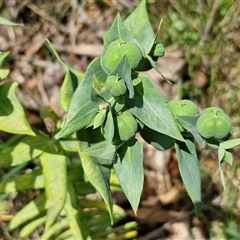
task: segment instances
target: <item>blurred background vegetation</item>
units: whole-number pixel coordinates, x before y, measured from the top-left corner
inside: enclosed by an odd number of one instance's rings
[[[110,26],[117,12],[119,12],[124,20],[138,4],[140,0],[98,0],[71,0],[67,1],[43,0],[28,1],[6,0],[0,2],[0,16],[19,23],[24,23],[24,27],[0,26],[0,51],[10,51],[10,56],[7,63],[11,70],[9,80],[16,81],[20,84],[18,95],[27,113],[29,122],[34,126],[42,128],[43,124],[39,116],[40,108],[49,104],[60,117],[63,113],[58,104],[58,93],[64,75],[64,71],[45,46],[45,39],[49,39],[54,45],[62,59],[70,66],[84,73],[91,60],[101,54],[103,34]],[[234,127],[240,127],[240,112],[239,108],[240,94],[240,2],[236,0],[147,0],[150,20],[156,30],[161,19],[163,19],[158,40],[166,46],[166,56],[159,61],[160,68],[173,82],[173,86],[167,86],[160,77],[153,77],[160,90],[168,98],[189,98],[198,104],[200,110],[210,106],[217,106],[222,108],[231,116]],[[240,214],[240,159],[239,147],[234,152],[234,163],[233,167],[226,168],[227,190],[224,192],[219,180],[217,157],[215,153],[207,149],[199,153],[203,182],[202,190],[204,207],[201,221],[204,235],[208,238],[215,239],[240,239],[240,228],[239,224]],[[9,209],[15,208],[19,201],[24,205],[24,199],[6,201]],[[176,210],[180,205],[169,204],[167,208]],[[9,135],[1,133],[2,139],[8,139]],[[239,137],[239,131],[235,131],[235,137]],[[183,198],[181,208],[185,204]],[[175,74],[171,79],[171,72]]]

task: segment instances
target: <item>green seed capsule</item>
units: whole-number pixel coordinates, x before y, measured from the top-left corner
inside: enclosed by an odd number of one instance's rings
[[[202,114],[199,118],[197,122],[197,129],[199,133],[202,137],[207,139],[210,138],[223,139],[227,136],[229,135],[232,126],[231,121],[231,120],[228,115],[221,111],[215,112],[206,111],[206,112]]]
[[[155,44],[153,52],[153,56],[156,57],[163,57],[165,54],[165,49],[163,44],[159,43]]]
[[[174,99],[168,102],[168,106],[173,114],[181,116],[193,116],[199,113],[197,105],[193,102],[187,99],[181,100]],[[176,120],[177,125],[180,131],[183,132],[184,130],[180,123]]]
[[[121,96],[125,94],[127,90],[127,88],[123,79],[116,77],[118,76],[112,75],[110,76],[108,76],[105,85],[106,89],[108,90],[113,97],[117,97]]]
[[[142,53],[140,48],[135,44],[131,42],[128,42],[122,39],[118,39],[110,44],[102,56],[102,63],[106,70],[110,72],[113,70],[122,59],[125,54],[128,58],[128,59],[131,69],[136,69],[142,58]]]
[[[130,111],[124,111],[116,117],[115,121],[116,125],[116,131],[115,136],[116,138],[121,140],[122,141],[126,141],[135,135],[137,131],[138,127],[137,121],[131,113]]]

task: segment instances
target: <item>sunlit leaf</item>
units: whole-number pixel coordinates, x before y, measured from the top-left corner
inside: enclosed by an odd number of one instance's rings
[[[8,75],[9,75],[10,71],[9,69],[4,69],[0,68],[0,81],[4,80]]]
[[[116,163],[113,165],[122,188],[133,209],[136,214],[140,200],[141,195],[143,187],[144,174],[143,169],[143,154],[142,145],[137,140],[133,139],[127,142],[121,147],[119,152],[119,156]]]
[[[43,171],[45,186],[45,190],[47,199],[49,203],[49,207],[47,213],[47,219],[45,227],[45,231],[49,230],[48,229],[56,220],[63,208],[66,200],[67,188],[67,178],[66,165],[67,157],[63,154],[56,152],[54,148],[50,148],[40,156],[40,159]]]
[[[20,175],[13,177],[7,180],[3,181],[0,182],[0,193],[8,193],[22,191],[34,189],[39,189],[44,188],[44,181],[43,177],[42,172],[41,170],[35,170],[28,174]]]
[[[204,140],[198,132],[196,128],[196,124],[198,119],[200,116],[201,115],[191,116],[182,116],[176,115],[176,119],[179,121],[183,128],[190,132],[194,137],[197,142],[201,148],[204,148],[205,146],[206,145]]]
[[[144,0],[140,2],[140,3],[129,16],[124,22],[125,25],[134,38],[144,47],[146,53],[149,53],[152,47],[153,42],[155,38],[155,35],[153,29],[149,20],[148,15],[146,8],[146,1]]]
[[[220,143],[220,147],[221,146],[225,149],[230,149],[235,147],[239,145],[240,145],[240,138],[236,138],[238,139],[231,139],[224,142]]]
[[[27,204],[20,210],[19,210],[11,221],[9,225],[9,229],[12,230],[17,228],[28,221],[33,219],[40,214],[45,211],[46,211],[49,204],[46,200],[45,194],[42,194],[35,199],[31,201]]]
[[[11,166],[15,166],[34,159],[44,152],[47,148],[49,139],[42,134],[40,134],[36,133],[36,137],[34,136],[27,136],[21,139],[15,146],[6,148],[6,149],[0,151],[0,168],[5,168]]]
[[[184,184],[188,193],[188,194],[192,201],[194,205],[196,214],[199,216],[201,209],[201,179],[199,166],[198,159],[195,146],[191,139],[184,139],[186,140],[185,144],[184,142],[176,141],[175,145],[178,161],[179,170]]]
[[[167,104],[166,100],[160,93],[149,78],[143,74],[138,74],[134,80],[137,82],[134,88],[135,95],[133,99],[128,99],[127,104],[131,112],[143,123],[148,127],[160,133],[162,133],[180,141],[184,141],[183,137],[179,131],[174,118]]]
[[[70,105],[67,114],[63,127],[60,132],[56,135],[56,139],[70,134],[74,132],[87,126],[91,117],[98,112],[99,106],[104,103],[104,100],[100,98],[96,101],[92,101],[91,96],[92,90],[93,90],[92,86],[92,82],[94,75],[99,79],[105,81],[107,75],[102,69],[100,65],[100,59],[96,58],[89,66],[84,77],[78,86],[72,97]]]
[[[16,26],[24,26],[24,24],[16,23],[13,22],[5,18],[1,17],[0,18],[0,25]]]
[[[16,96],[15,91],[18,85],[16,82],[11,82],[0,85],[0,130],[11,133],[16,134],[20,134],[35,135],[27,121],[23,108]]]

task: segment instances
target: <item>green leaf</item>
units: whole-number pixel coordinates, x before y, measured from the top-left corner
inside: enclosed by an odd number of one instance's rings
[[[180,141],[184,141],[183,137],[179,131],[174,118],[167,104],[165,99],[156,88],[148,77],[143,74],[138,74],[134,81],[136,81],[134,88],[135,95],[133,99],[127,99],[127,105],[131,112],[143,123],[148,127],[160,133],[162,133]]]
[[[15,23],[9,20],[2,17],[0,17],[0,25],[16,26],[24,26],[24,24]]]
[[[111,220],[112,223],[113,221],[113,215],[112,206],[113,206],[111,193],[110,190],[109,177],[110,179],[110,168],[99,164],[98,162],[98,158],[89,156],[85,154],[84,153],[85,150],[90,147],[90,145],[91,141],[89,139],[95,140],[91,135],[87,134],[87,131],[81,131],[77,133],[77,135],[79,142],[79,153],[83,169],[85,174],[91,183],[97,190],[100,193],[104,200],[107,206],[107,208],[109,212]]]
[[[196,124],[198,119],[200,116],[201,115],[191,116],[182,116],[176,115],[175,114],[176,118],[182,126],[182,127],[191,133],[194,137],[197,142],[201,148],[204,148],[205,146],[206,145],[204,140],[198,132],[196,128]]]
[[[155,148],[160,151],[163,151],[170,148],[174,145],[175,140],[172,138],[166,135],[155,131],[145,126],[140,130],[140,134],[143,139],[148,143],[150,144]]]
[[[114,135],[114,123],[113,116],[111,111],[108,111],[107,113],[107,117],[105,123],[103,125],[101,130],[103,135],[107,141],[108,143],[112,143],[112,142]]]
[[[32,136],[27,136],[21,139],[15,146],[11,147],[9,147],[1,151],[0,152],[0,168],[5,168],[7,167],[19,165],[23,163],[34,159],[38,157],[44,151],[45,151],[48,146],[49,142],[48,138],[41,134],[36,133],[36,137]]]
[[[28,123],[22,106],[15,95],[15,89],[17,88],[18,84],[15,82],[11,82],[0,85],[0,130],[11,133],[16,134],[20,134],[35,135]]]
[[[18,211],[11,221],[9,225],[9,229],[12,230],[17,228],[28,221],[33,219],[37,216],[43,212],[47,210],[48,204],[48,203],[46,200],[45,194],[42,194],[35,199],[31,201]]]
[[[233,156],[231,152],[227,151],[225,151],[224,157],[224,161],[225,161],[230,165],[232,166],[233,162]]]
[[[146,57],[149,61],[150,62],[152,67],[159,73],[162,78],[170,84],[172,84],[169,80],[165,78],[165,77],[162,73],[158,67],[156,63],[151,57],[147,55]]]
[[[148,14],[146,8],[146,2],[147,1],[143,0],[137,7],[128,17],[124,22],[125,25],[134,38],[142,45],[145,50],[146,53],[149,53],[152,47],[155,37],[155,35],[148,17]]]
[[[107,141],[106,140],[95,144],[83,151],[83,153],[89,156],[90,156],[103,159],[111,160],[111,162],[115,159],[116,151],[116,146],[111,144]]]
[[[132,81],[131,72],[131,68],[129,63],[128,60],[127,56],[124,56],[123,58],[113,70],[110,74],[113,75],[117,75],[124,80],[125,83],[129,92],[129,98],[133,98],[134,96],[134,91]]]
[[[10,193],[15,192],[28,190],[35,189],[39,189],[44,188],[44,179],[41,170],[35,170],[28,174],[21,175],[13,177],[7,180],[3,181],[0,182],[0,193]]]
[[[88,231],[87,223],[81,207],[79,201],[78,197],[76,193],[76,189],[74,187],[72,183],[68,182],[68,190],[66,202],[64,209],[66,212],[66,214],[72,234],[75,240],[76,239],[86,239],[90,240],[91,239],[90,235]]]
[[[46,40],[46,44],[49,49],[63,66],[65,69],[66,70],[66,74],[62,85],[60,91],[60,95],[59,102],[60,100],[60,105],[64,111],[67,111],[73,94],[77,87],[79,82],[81,81],[84,75],[81,73],[69,67],[68,66],[66,63],[64,63],[53,46],[49,40]]]
[[[0,67],[1,67],[3,63],[9,54],[9,52],[0,52]]]
[[[113,165],[122,188],[133,209],[136,214],[140,200],[141,195],[143,187],[144,178],[143,161],[143,154],[142,145],[135,139],[131,139],[122,146],[119,150],[119,156],[116,163]]]
[[[66,200],[67,188],[67,180],[66,163],[67,159],[66,156],[55,151],[53,147],[48,149],[48,152],[44,152],[40,157],[41,164],[42,166],[45,184],[45,190],[47,199],[50,204],[47,213],[47,218],[45,230],[47,231],[49,228],[56,220],[64,206]]]
[[[105,109],[101,110],[97,113],[97,114],[94,119],[93,127],[94,129],[97,128],[103,124],[106,118],[107,112],[107,110]]]
[[[71,101],[72,96],[78,85],[79,79],[82,79],[83,77],[84,76],[80,73],[73,72],[73,70],[69,68],[66,69],[66,74],[61,87],[60,91],[60,95],[59,99],[60,105],[65,112],[67,112],[68,109]]]
[[[57,236],[55,235],[62,233],[61,232],[67,228],[68,228],[69,223],[67,218],[63,218],[61,219],[53,225],[47,229],[44,229],[44,233],[42,234],[40,239],[53,239],[53,236]],[[55,238],[58,239],[57,237]]]
[[[131,34],[126,27],[121,19],[120,15],[118,13],[112,24],[110,29],[106,32],[105,33],[103,39],[105,48],[104,49],[105,52],[106,48],[110,43],[119,39],[123,39],[130,42],[137,43],[137,41],[133,38]]]
[[[239,145],[240,145],[240,138],[236,138],[238,139],[234,139],[228,140],[224,142],[220,143],[220,146],[224,148],[225,149],[230,149],[235,147]]]
[[[4,69],[0,68],[0,81],[4,80],[8,75],[9,75],[10,71],[9,69]]]
[[[225,153],[226,150],[220,145],[218,149],[218,160],[221,162],[223,160]]]
[[[92,83],[94,75],[100,80],[105,81],[107,75],[102,69],[100,65],[100,59],[96,58],[89,66],[84,77],[78,86],[72,97],[70,105],[67,114],[64,124],[61,130],[55,137],[58,138],[68,135],[74,132],[87,126],[92,115],[99,110],[99,105],[103,104],[104,100],[99,97],[97,101],[92,101],[91,97],[93,88],[92,87]]]
[[[200,215],[201,207],[201,179],[199,166],[198,162],[198,158],[196,152],[195,146],[191,139],[185,139],[185,144],[184,142],[176,141],[175,145],[178,161],[179,168],[182,179],[185,186],[188,194],[192,201],[194,205],[196,214],[199,216]]]
[[[32,221],[23,227],[20,232],[20,236],[21,238],[25,238],[31,234],[41,225],[46,221],[46,216],[41,216],[43,217],[40,217]]]
[[[224,190],[226,190],[225,179],[224,173],[225,161],[220,161],[219,159],[218,163],[219,161],[219,171],[221,180]]]

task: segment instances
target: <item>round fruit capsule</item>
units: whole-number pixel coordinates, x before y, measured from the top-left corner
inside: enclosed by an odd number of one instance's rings
[[[198,109],[197,105],[193,102],[187,99],[181,100],[174,99],[168,102],[169,109],[170,107],[171,112],[177,115],[184,116],[192,116],[198,114]]]
[[[126,141],[135,135],[137,131],[138,127],[137,121],[131,113],[130,111],[125,111],[116,116],[115,122],[116,120],[116,137],[122,141]]]
[[[115,41],[111,43],[110,43],[108,47],[102,56],[102,63],[106,70],[110,72],[113,70],[122,59],[125,54],[128,58],[128,59],[131,69],[136,69],[141,60],[143,56],[142,55],[141,49],[134,43],[130,42],[128,42],[122,39],[119,39]]]
[[[183,116],[193,116],[199,113],[197,105],[193,102],[187,99],[181,100],[174,99],[170,101],[169,100],[168,105],[172,113],[176,115]],[[179,131],[183,132],[184,131],[185,131],[181,125],[178,121],[176,121]]]
[[[197,129],[199,133],[202,137],[207,139],[210,138],[223,139],[229,135],[232,126],[231,121],[231,120],[228,115],[227,115],[223,112],[218,112],[218,114],[208,112],[204,112],[199,118],[197,122]]]
[[[160,43],[156,43],[154,46],[153,52],[153,56],[156,57],[163,57],[165,54],[165,50],[164,45]]]
[[[209,113],[216,114],[221,113],[225,113],[224,110],[218,107],[209,107],[205,109],[204,110],[202,113],[202,114]]]
[[[127,90],[127,88],[123,79],[116,77],[118,76],[112,75],[110,76],[108,76],[105,85],[106,89],[108,90],[113,97],[117,97],[121,96],[125,94]]]

